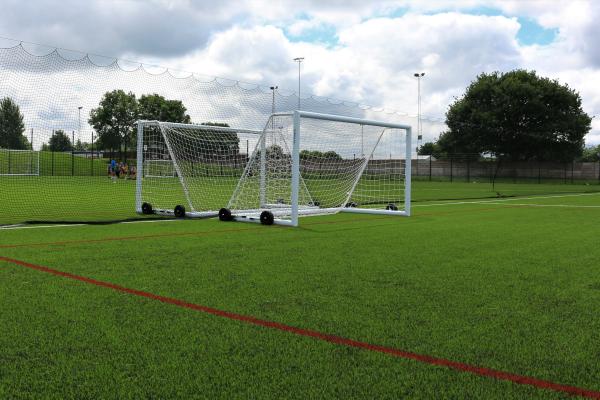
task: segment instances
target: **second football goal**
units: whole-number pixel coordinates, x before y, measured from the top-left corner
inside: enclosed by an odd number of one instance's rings
[[[153,121],[139,121],[137,132],[137,175],[136,208],[137,213],[182,217],[209,217],[217,215],[219,208],[226,204],[241,177],[248,160],[248,149],[253,148],[258,140],[262,130],[240,129],[210,124],[188,124]]]
[[[220,210],[219,219],[226,221],[232,220],[298,226],[300,216],[317,215],[345,212],[409,216],[411,197],[411,127],[407,125],[301,111],[290,113],[273,114],[261,135],[227,206]]]

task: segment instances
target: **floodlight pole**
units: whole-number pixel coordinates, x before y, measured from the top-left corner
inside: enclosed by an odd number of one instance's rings
[[[83,107],[81,106],[79,106],[78,109],[78,140],[81,140],[81,111]]]
[[[418,177],[419,159],[419,155],[418,148],[422,139],[422,133],[421,110],[421,78],[425,75],[424,71],[419,73],[412,74],[417,78],[418,84],[418,110],[417,133],[417,159],[416,172]]]
[[[273,114],[275,114],[275,92],[278,88],[278,86],[271,86],[270,88],[272,92],[272,114],[271,119],[272,131],[274,128],[274,123]]]
[[[418,83],[418,120],[417,129],[418,139],[419,141],[422,135],[421,113],[421,78],[426,74],[423,72],[419,73],[414,73],[414,75],[417,79]]]
[[[304,59],[304,57],[298,57],[293,59],[293,61],[298,62],[298,110],[302,109],[301,108],[301,96],[300,98],[301,90],[301,64]]]

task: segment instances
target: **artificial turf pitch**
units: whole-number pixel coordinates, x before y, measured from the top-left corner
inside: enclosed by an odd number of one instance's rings
[[[598,240],[600,194],[589,194],[514,198],[444,205],[416,204],[411,218],[346,215],[304,218],[300,228],[267,227],[210,220],[26,229],[0,231],[0,255],[88,278],[220,310],[367,343],[580,388],[600,393],[600,282]],[[224,318],[7,263],[0,262],[0,398],[540,398],[565,398],[569,394],[482,376]]]

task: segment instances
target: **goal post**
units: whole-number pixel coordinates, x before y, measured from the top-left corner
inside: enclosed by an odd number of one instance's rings
[[[267,124],[228,204],[221,219],[298,226],[300,216],[329,214],[343,212],[410,216],[411,190],[411,129],[409,125],[303,111],[273,114]]]
[[[247,149],[255,145],[263,131],[208,124],[190,124],[139,120],[137,124],[136,201],[136,209],[137,213],[182,217],[211,217],[217,215],[219,209],[229,198],[244,169],[248,158]]]
[[[35,150],[24,150],[6,149],[0,148],[0,176],[40,176],[40,152]]]

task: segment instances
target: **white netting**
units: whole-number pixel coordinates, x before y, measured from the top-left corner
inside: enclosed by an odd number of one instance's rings
[[[405,151],[406,131],[363,124],[302,117],[300,123],[298,200],[299,214],[320,214],[336,212],[345,207],[356,207],[385,209],[391,205],[398,209],[403,209],[405,186]],[[273,116],[254,150],[247,167],[228,205],[235,215],[254,216],[265,210],[271,211],[276,217],[286,219],[291,215],[292,191],[293,115]]]
[[[13,142],[3,140],[4,129],[0,134],[0,148],[14,150],[34,150],[39,153],[39,168],[24,169],[27,164],[23,163],[19,168],[26,175],[15,175],[13,165],[9,176],[7,158],[0,155],[0,203],[9,205],[0,209],[0,225],[32,221],[77,222],[118,220],[138,217],[134,205],[136,190],[133,167],[137,164],[135,120],[152,119],[177,122],[222,123],[232,126],[263,130],[273,110],[287,112],[297,109],[300,101],[302,110],[323,113],[404,122],[415,125],[416,118],[346,102],[308,95],[299,100],[295,93],[281,89],[274,92],[265,87],[211,77],[167,71],[153,75],[139,65],[53,49],[47,50],[25,44],[16,43],[5,49],[0,41],[0,101],[6,97],[18,107],[19,133]],[[94,110],[98,110],[106,96],[120,91],[123,97],[135,97],[134,101],[120,104],[114,111],[115,119],[106,118],[102,126],[95,126],[91,121]],[[161,158],[146,166],[149,172],[143,179],[151,179],[164,186],[179,181],[171,166]],[[161,107],[152,108],[150,115],[139,107],[142,97],[158,95],[171,102],[180,102],[185,111],[180,115],[171,115]],[[443,126],[431,130],[430,136],[437,135],[443,130]],[[112,175],[112,160],[118,164],[116,177]],[[247,152],[241,139],[240,154]],[[63,142],[57,140],[57,132],[62,132]]]
[[[0,176],[38,176],[40,163],[39,160],[40,155],[38,151],[24,150],[18,150],[4,149],[0,148]]]
[[[190,124],[186,125],[161,122],[148,122],[143,125],[143,153],[142,190],[141,201],[152,205],[153,209],[171,211],[178,205],[184,206],[188,212],[216,212],[227,203],[246,165],[248,157],[247,151],[250,146],[254,147],[259,137],[259,131],[237,130],[232,128]]]

